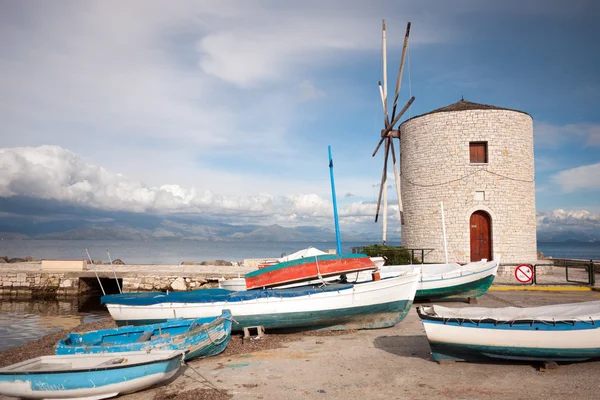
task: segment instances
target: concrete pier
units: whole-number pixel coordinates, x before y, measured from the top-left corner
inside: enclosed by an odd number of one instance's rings
[[[118,293],[118,288],[115,281],[115,272],[123,292],[163,290],[182,291],[196,289],[202,287],[216,287],[219,278],[230,278],[242,276],[256,268],[245,266],[185,265],[86,265],[84,270],[68,270],[59,266],[54,270],[42,267],[42,262],[26,262],[24,263],[0,264],[0,297],[35,297],[80,295],[101,292],[96,275],[97,274],[107,293]]]

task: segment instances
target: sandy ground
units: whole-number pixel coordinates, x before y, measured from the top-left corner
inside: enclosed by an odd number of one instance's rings
[[[430,398],[450,398],[451,399],[596,398],[600,389],[600,362],[562,363],[558,369],[550,372],[539,372],[539,365],[525,362],[453,363],[440,365],[433,361],[421,322],[414,310],[397,326],[388,329],[350,332],[336,335],[320,334],[321,333],[267,334],[263,340],[243,342],[240,336],[234,336],[225,353],[211,358],[191,361],[168,383],[120,398],[129,400],[159,400],[159,399],[324,399],[324,398],[364,399],[430,399]],[[591,291],[491,291],[478,300],[478,305],[489,307],[546,305],[545,304],[600,300],[600,293]],[[30,344],[22,348],[34,348],[39,356],[43,341],[47,346],[57,338],[41,339],[40,345]],[[446,302],[445,305],[461,307],[469,305],[463,302]],[[0,360],[4,361],[7,353],[0,353]],[[33,356],[23,352],[24,359]]]

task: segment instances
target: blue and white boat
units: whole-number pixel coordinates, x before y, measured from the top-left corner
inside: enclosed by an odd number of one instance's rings
[[[0,394],[13,397],[39,399],[101,399],[113,397],[122,394],[135,392],[171,378],[183,364],[183,351],[141,351],[137,352],[43,356],[8,366],[0,369]]]
[[[230,339],[232,319],[229,310],[224,310],[220,316],[185,320],[181,319],[169,320],[165,323],[139,326],[132,326],[81,333],[71,333],[64,339],[59,341],[56,346],[57,355],[96,353],[159,350],[185,351],[185,360],[215,355],[223,351]]]
[[[251,326],[262,326],[267,329],[329,329],[333,330],[382,328],[395,325],[405,317],[412,305],[417,285],[419,267],[413,271],[393,278],[354,284],[321,284],[317,286],[302,286],[285,289],[260,289],[245,291],[233,291],[222,289],[204,289],[186,292],[169,292],[129,293],[103,296],[101,302],[105,304],[114,320],[120,325],[157,323],[173,317],[182,318],[203,318],[208,316],[221,314],[223,309],[229,309],[234,319],[232,330],[238,330]]]
[[[437,361],[478,361],[491,358],[519,360],[563,361],[579,361],[596,358],[600,358],[600,301],[587,302],[526,308],[509,307],[505,308],[449,308],[436,305],[417,309],[426,331],[433,357]]]
[[[455,298],[475,298],[485,294],[494,281],[499,266],[500,258],[491,261],[483,260],[462,265],[457,263],[435,264],[422,264],[421,272],[415,297],[415,301],[431,300]],[[384,261],[381,257],[372,259],[378,265],[381,278],[392,277],[413,269],[415,265],[401,265],[383,266]],[[347,274],[347,281],[352,282],[359,282],[369,280],[371,275],[363,272]]]

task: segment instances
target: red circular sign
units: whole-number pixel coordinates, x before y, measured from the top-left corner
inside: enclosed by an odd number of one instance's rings
[[[527,283],[532,281],[534,273],[532,266],[528,264],[520,264],[515,270],[515,278],[521,283]]]

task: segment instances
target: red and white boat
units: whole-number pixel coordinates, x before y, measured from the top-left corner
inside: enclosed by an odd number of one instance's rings
[[[265,288],[312,280],[332,276],[355,272],[370,270],[375,270],[377,267],[373,261],[366,255],[362,254],[322,254],[282,262],[253,271],[245,275],[247,289]]]

